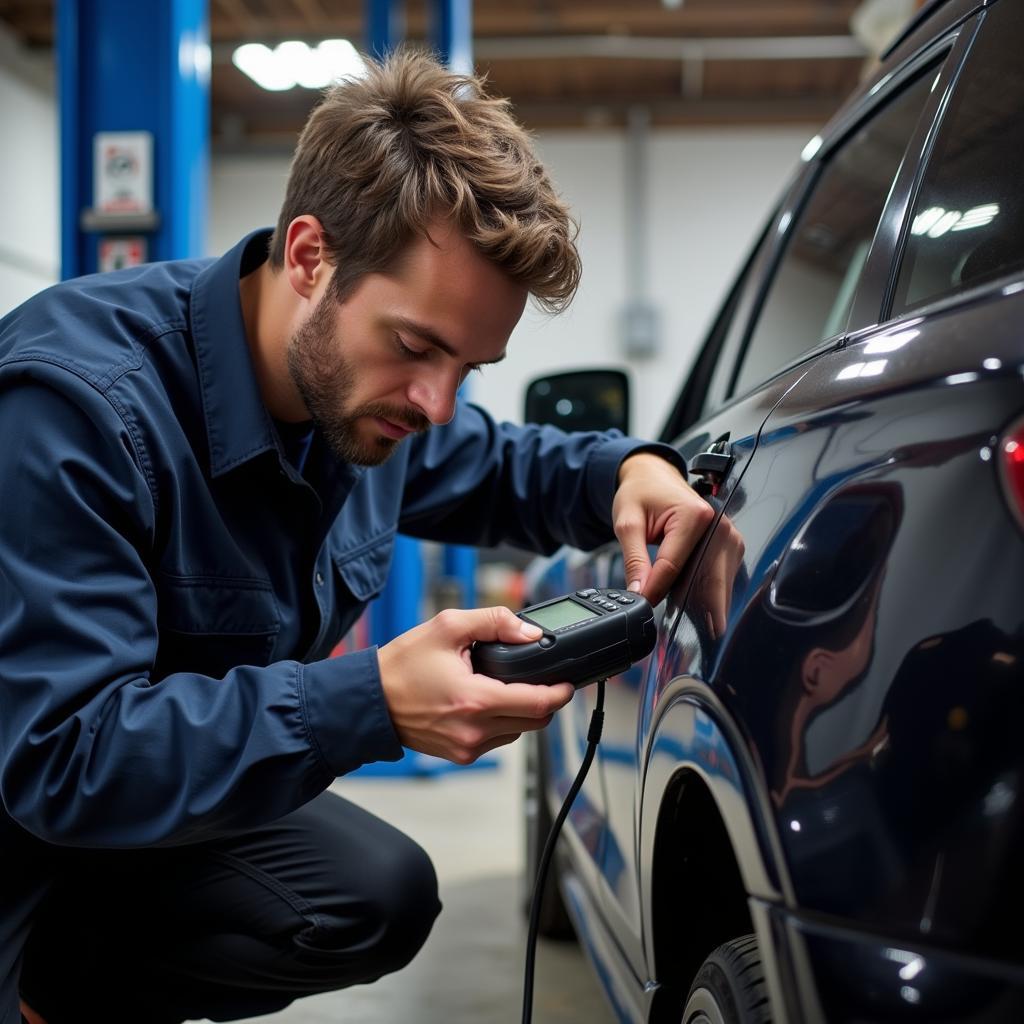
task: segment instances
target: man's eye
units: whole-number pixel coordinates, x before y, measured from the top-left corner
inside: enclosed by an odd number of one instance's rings
[[[428,354],[428,350],[416,350],[411,348],[405,344],[399,335],[395,334],[394,337],[395,343],[401,355],[411,359],[417,360],[425,358]]]

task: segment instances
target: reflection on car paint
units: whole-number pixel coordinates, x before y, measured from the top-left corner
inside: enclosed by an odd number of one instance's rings
[[[692,733],[680,735],[659,735],[651,750],[650,759],[664,759],[666,764],[676,765],[685,764],[699,766],[706,775],[714,777],[738,788],[740,779],[739,769],[715,722],[705,710],[696,708],[692,717],[693,727]]]

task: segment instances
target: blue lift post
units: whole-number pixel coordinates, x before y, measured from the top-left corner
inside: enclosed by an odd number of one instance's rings
[[[96,132],[147,131],[153,136],[153,203],[156,215],[149,227],[123,229],[144,236],[148,244],[147,261],[204,256],[208,187],[210,54],[206,0],[57,0],[57,60],[59,83],[61,159],[61,272],[63,279],[97,271],[99,235],[123,233],[118,226],[99,223],[95,230],[82,230],[83,214],[93,207],[93,142]]]
[[[371,613],[371,636],[374,643],[382,644],[419,623],[424,574],[420,546],[415,542],[399,536],[396,543],[389,579],[384,591],[374,603]],[[469,69],[471,65],[471,0],[433,0],[434,30],[432,41],[439,55],[446,63],[454,56]],[[399,43],[403,19],[400,0],[366,0],[367,50],[377,56],[384,56]],[[467,608],[475,604],[476,552],[469,548],[449,545],[443,555],[443,572],[459,583],[459,604]]]
[[[370,608],[370,633],[373,644],[383,644],[419,623],[424,577],[421,549],[418,541],[399,535],[396,540],[388,584]],[[432,10],[434,23],[431,41],[440,58],[457,72],[469,72],[472,66],[471,0],[433,0]],[[366,50],[377,57],[384,56],[398,45],[404,33],[402,0],[365,0]],[[372,776],[430,776],[455,769],[449,762],[408,750],[403,760],[395,763],[380,762],[362,767],[357,774]],[[444,548],[443,572],[458,582],[460,590],[460,605],[472,608],[476,598],[475,588],[476,554],[471,548],[449,545]],[[474,764],[473,768],[493,768],[497,761],[485,757]]]
[[[432,0],[433,22],[432,43],[441,60],[454,71],[461,74],[469,74],[473,71],[472,50],[472,0]],[[473,607],[477,604],[476,581],[478,558],[475,549],[457,545],[446,545],[443,554],[443,574],[458,584],[458,602],[461,607]],[[469,381],[463,384],[460,395],[463,400],[469,399]]]

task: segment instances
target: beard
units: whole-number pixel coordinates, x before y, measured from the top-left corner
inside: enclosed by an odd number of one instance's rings
[[[317,427],[334,454],[347,463],[365,466],[378,466],[390,457],[401,441],[380,435],[368,439],[360,433],[359,421],[371,417],[379,417],[417,432],[425,431],[430,425],[426,417],[414,410],[381,403],[370,403],[350,408],[358,377],[354,362],[344,354],[344,347],[335,325],[337,300],[329,293],[324,295],[308,318],[293,335],[287,348],[287,364],[290,375]]]

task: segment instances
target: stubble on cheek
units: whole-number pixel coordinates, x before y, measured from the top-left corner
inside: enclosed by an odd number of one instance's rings
[[[414,432],[429,428],[429,421],[415,410],[395,407],[384,403],[373,403],[353,409],[351,403],[356,387],[358,370],[353,361],[344,354],[344,346],[335,322],[337,302],[331,295],[325,295],[290,340],[287,352],[287,362],[290,375],[315,423],[333,452],[341,459],[352,464],[370,466],[382,464],[394,451],[400,441],[382,435],[373,428],[371,418],[378,417],[403,425]]]

